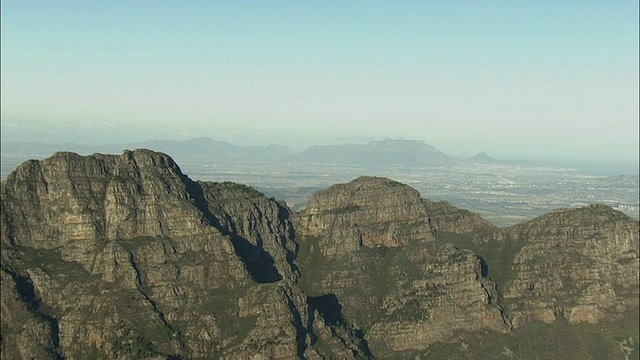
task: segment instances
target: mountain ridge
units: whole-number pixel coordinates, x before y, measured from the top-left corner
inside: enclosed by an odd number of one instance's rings
[[[107,153],[120,153],[123,149],[146,148],[170,154],[180,162],[191,162],[189,156],[209,156],[213,153],[230,161],[281,161],[285,160],[306,163],[320,162],[325,163],[354,164],[366,166],[373,165],[439,166],[452,166],[467,161],[449,156],[421,140],[404,140],[396,139],[374,140],[364,144],[351,143],[336,145],[316,145],[308,147],[298,152],[294,152],[284,145],[252,145],[240,146],[206,137],[201,137],[185,140],[151,140],[131,143],[96,145],[85,145],[68,142],[64,143],[20,142],[11,141],[3,142],[2,151],[4,155],[42,157],[57,151],[63,150],[88,155],[96,152]]]
[[[478,215],[443,202],[431,202],[405,184],[379,177],[363,177],[316,192],[305,210],[297,213],[249,187],[239,184],[192,181],[169,155],[148,150],[132,150],[119,155],[56,153],[48,159],[25,162],[1,184],[2,260],[2,358],[140,358],[245,358],[250,355],[272,358],[403,358],[430,354],[435,347],[450,355],[458,351],[444,346],[466,334],[490,334],[512,348],[520,332],[540,325],[574,329],[591,324],[609,327],[616,338],[603,334],[596,338],[622,357],[621,339],[637,355],[638,335],[614,324],[628,324],[627,315],[638,309],[638,222],[602,204],[553,212],[506,229],[496,228]],[[465,335],[467,346],[479,346]],[[526,357],[527,346],[515,353]]]

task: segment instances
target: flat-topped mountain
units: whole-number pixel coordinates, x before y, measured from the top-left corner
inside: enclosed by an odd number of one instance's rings
[[[310,147],[297,154],[294,159],[301,162],[355,164],[364,166],[377,165],[431,166],[444,166],[457,164],[461,162],[439,151],[434,147],[421,141],[411,140],[384,140],[380,141],[372,141],[366,144],[323,145]]]
[[[44,160],[23,162],[1,185],[1,358],[272,358],[276,359],[461,357],[466,358],[498,357],[505,353],[522,358],[638,357],[638,222],[604,205],[555,211],[530,221],[503,229],[493,226],[478,215],[443,202],[430,202],[409,186],[384,178],[363,176],[345,184],[334,185],[313,195],[305,209],[297,213],[251,188],[240,184],[192,181],[168,155],[148,150],[136,150],[117,155],[58,153]],[[554,342],[547,342],[545,333],[555,334]]]
[[[186,140],[153,140],[135,143],[90,146],[71,143],[53,144],[48,144],[37,142],[7,142],[2,144],[2,153],[14,156],[22,156],[39,157],[61,150],[85,154],[97,152],[111,153],[118,152],[123,148],[147,148],[171,154],[176,159],[187,162],[192,162],[197,159],[214,156],[218,159],[229,162],[238,161],[265,161],[282,162],[291,161],[302,163],[356,164],[361,166],[380,165],[435,166],[445,166],[459,164],[461,161],[439,151],[434,147],[421,141],[413,140],[390,140],[372,141],[366,144],[321,145],[312,146],[295,154],[285,146],[281,145],[253,146],[237,146],[230,143],[205,137]]]

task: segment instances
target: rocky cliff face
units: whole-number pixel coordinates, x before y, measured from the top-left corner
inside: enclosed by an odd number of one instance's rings
[[[287,209],[246,187],[228,184],[195,183],[182,174],[178,166],[166,155],[138,149],[119,156],[97,155],[83,157],[69,153],[59,153],[43,161],[30,161],[19,167],[2,185],[2,358],[56,357],[71,358],[209,357],[244,358],[250,355],[268,358],[289,358],[301,356],[348,354],[352,357],[367,351],[350,329],[325,321],[296,287],[297,271],[292,261],[296,247]],[[317,348],[316,344],[337,342],[336,346]]]
[[[432,343],[449,339],[459,330],[477,331],[485,328],[505,333],[511,326],[498,304],[495,284],[483,277],[480,259],[470,251],[437,241],[437,231],[470,232],[476,227],[490,226],[479,219],[444,203],[433,203],[422,199],[417,191],[407,186],[387,179],[362,177],[347,184],[335,185],[313,195],[306,208],[296,218],[296,227],[301,235],[301,250],[299,259],[303,276],[302,286],[306,291],[321,294],[334,294],[341,301],[346,316],[351,319],[356,327],[366,330],[366,338],[373,352],[385,358],[399,353],[425,349]]]
[[[363,246],[371,248],[378,246],[396,247],[413,242],[426,242],[434,240],[432,227],[426,209],[418,192],[412,188],[384,178],[361,177],[348,184],[334,185],[325,190],[313,194],[305,209],[297,218],[299,233],[304,236],[321,238],[320,250],[326,257],[357,250]]]
[[[512,263],[512,279],[505,284],[504,296],[509,312],[513,314],[514,325],[521,326],[535,319],[550,323],[560,315],[572,322],[589,322],[594,323],[638,307],[639,230],[638,223],[623,214],[603,205],[594,205],[579,209],[555,211],[528,222],[508,228],[505,233],[514,241],[521,243],[521,248],[514,257]]]
[[[478,336],[476,343],[462,342],[462,349],[473,345],[486,350],[481,336],[490,336],[507,344],[523,329],[536,329],[538,322],[605,325],[612,319],[623,319],[638,308],[638,222],[603,206],[557,211],[511,228],[498,229],[472,213],[443,202],[431,202],[409,187],[388,179],[365,177],[315,193],[304,212],[295,213],[247,186],[230,183],[194,182],[186,176],[168,155],[140,149],[117,155],[78,156],[72,153],[57,153],[46,160],[25,162],[1,184],[1,329],[0,354],[3,359],[42,358],[203,358],[254,359],[401,358],[425,356],[459,356],[449,352],[433,353],[471,334]],[[610,354],[635,354],[638,338],[624,327],[612,338]]]
[[[425,198],[423,201],[427,213],[431,215],[429,218],[433,227],[436,232],[469,236],[476,241],[487,241],[496,237],[501,238],[498,229],[479,215],[466,210],[458,209],[445,201],[433,202]]]

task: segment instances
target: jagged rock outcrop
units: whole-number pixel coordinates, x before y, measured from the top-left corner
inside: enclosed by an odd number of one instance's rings
[[[452,357],[451,343],[461,342],[460,349],[485,349],[486,338],[506,344],[502,355],[528,357],[517,353],[510,341],[523,331],[535,332],[540,321],[557,325],[561,335],[567,325],[596,323],[609,338],[594,350],[628,357],[637,354],[638,332],[629,331],[629,314],[638,314],[638,222],[603,205],[554,212],[506,229],[498,229],[475,214],[446,203],[424,200],[416,190],[386,178],[364,177],[315,193],[306,208],[298,214],[249,187],[240,184],[191,181],[168,155],[139,149],[118,156],[97,154],[86,156],[62,152],[42,161],[28,161],[17,168],[1,185],[0,231],[2,250],[0,261],[1,310],[0,357],[10,359],[160,358],[291,359]],[[469,342],[466,336],[478,337],[477,343]],[[612,328],[611,319],[623,325]]]

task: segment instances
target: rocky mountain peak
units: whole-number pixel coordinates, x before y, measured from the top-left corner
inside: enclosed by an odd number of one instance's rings
[[[12,223],[32,224],[29,228],[40,228],[39,232],[17,233],[13,240],[22,245],[46,244],[50,247],[60,246],[69,241],[94,241],[145,236],[152,237],[174,235],[184,235],[193,231],[202,215],[193,205],[193,199],[189,191],[190,182],[169,155],[146,150],[125,151],[121,156],[96,154],[89,156],[82,156],[67,152],[59,152],[42,161],[30,161],[18,167],[7,179],[3,185],[3,200],[7,207],[21,210],[12,212]]]
[[[413,242],[432,241],[434,238],[426,210],[419,193],[407,185],[384,178],[363,176],[345,184],[338,184],[313,194],[306,207],[297,217],[298,231],[309,236],[324,236],[329,242],[322,247],[327,255],[356,250],[363,246],[372,247],[379,245],[394,247]]]
[[[272,358],[340,357],[367,354],[366,343],[344,323],[337,330],[330,313],[328,321],[296,286],[299,271],[293,262],[297,250],[289,210],[247,186],[228,183],[193,182],[168,155],[143,149],[123,152],[120,156],[96,154],[87,157],[62,151],[44,160],[25,162],[2,183],[1,211],[2,233],[2,358],[202,358],[207,357],[246,358],[248,354]],[[332,346],[313,346],[318,342]]]
[[[533,320],[552,322],[561,316],[572,322],[597,322],[607,317],[612,317],[638,306],[638,269],[640,265],[639,248],[639,223],[624,214],[605,205],[590,205],[582,208],[556,210],[524,223],[505,229],[508,238],[515,240],[520,248],[513,258],[512,264],[513,278],[505,284],[504,295],[509,304],[507,308],[514,313],[514,326],[522,326]]]

